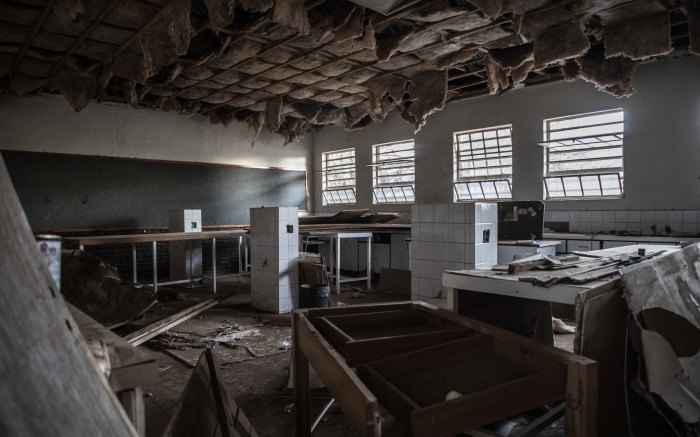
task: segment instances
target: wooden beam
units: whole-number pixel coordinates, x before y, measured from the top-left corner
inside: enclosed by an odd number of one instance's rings
[[[230,297],[233,293],[228,294],[215,297],[191,306],[177,313],[158,321],[124,337],[127,342],[135,346],[142,344],[152,338],[188,320],[206,310],[215,306],[220,302]]]
[[[54,5],[56,0],[49,0],[44,7],[40,16],[30,33],[25,40],[14,62],[13,63],[10,75],[13,75],[16,71],[21,63],[29,47],[40,30],[47,18]]]
[[[58,63],[56,63],[48,75],[47,82],[49,82],[58,72],[68,59],[95,30],[98,26],[114,8],[118,2],[118,0],[110,0],[105,6],[99,14],[88,27],[65,53]]]

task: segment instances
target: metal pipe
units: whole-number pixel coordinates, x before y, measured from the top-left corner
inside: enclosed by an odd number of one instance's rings
[[[311,427],[310,433],[314,433],[313,432],[320,422],[324,416],[332,406],[336,399],[332,398],[324,407],[318,416],[314,421]]]

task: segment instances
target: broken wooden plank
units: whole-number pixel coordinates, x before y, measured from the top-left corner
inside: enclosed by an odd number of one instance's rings
[[[7,436],[60,435],[86,436],[107,435],[118,437],[138,435],[95,362],[37,248],[36,242],[1,156],[0,157],[0,251],[2,258],[0,265],[0,295],[4,299],[0,312],[0,335],[2,339],[3,357],[0,361],[0,411],[2,434]]]
[[[219,371],[219,363],[211,348],[207,348],[202,354],[193,372],[177,405],[175,413],[168,424],[163,435],[167,437],[190,437],[204,435],[220,435],[224,437],[259,437],[249,420],[227,391],[223,384],[223,380]]]
[[[166,318],[158,321],[139,330],[124,337],[127,342],[135,346],[137,346],[176,326],[210,308],[214,307],[220,302],[230,297],[233,293],[228,294],[215,297],[196,304]]]

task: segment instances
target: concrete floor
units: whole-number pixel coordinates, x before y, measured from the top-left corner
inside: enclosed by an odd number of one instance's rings
[[[160,376],[158,385],[145,387],[145,400],[147,437],[161,436],[174,411],[195,363],[207,343],[215,346],[214,350],[221,365],[221,373],[229,393],[251,420],[259,435],[266,437],[286,437],[294,435],[294,414],[291,410],[294,390],[287,388],[290,358],[291,330],[289,315],[275,315],[259,311],[250,306],[250,282],[239,283],[236,275],[219,278],[219,293],[235,292],[235,294],[218,305],[142,346],[150,351],[158,360]],[[352,297],[359,290],[352,284],[344,284],[340,295],[333,295],[333,303],[341,302],[348,304],[407,300],[407,296],[362,290],[364,297]],[[314,436],[353,436],[357,434],[338,408],[333,407],[315,431]],[[147,325],[188,302],[165,302],[162,309],[146,314],[140,325]],[[316,416],[331,397],[325,389],[312,390],[312,417]],[[400,436],[406,433],[387,413],[383,431],[385,436]],[[556,346],[568,349],[574,340],[572,336],[557,336]],[[207,297],[211,289],[205,279],[205,285],[187,296]],[[554,436],[564,435],[560,422],[541,435]],[[238,338],[227,343],[220,343],[215,340],[229,335]],[[179,293],[193,290],[171,289]]]

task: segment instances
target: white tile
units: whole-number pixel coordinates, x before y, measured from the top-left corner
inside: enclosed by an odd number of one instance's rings
[[[630,211],[627,211],[627,219],[628,223],[640,223],[641,221],[641,212],[639,211],[634,210]]]
[[[591,222],[591,232],[596,233],[605,231],[605,227],[603,222],[600,222],[595,221]]]
[[[420,222],[423,223],[423,222],[430,223],[434,222],[434,207],[435,206],[431,205],[422,204],[421,206],[420,204]]]
[[[449,206],[448,204],[438,204],[434,206],[434,222],[439,223],[449,223],[450,219]]]
[[[569,231],[572,232],[579,232],[580,230],[581,223],[578,221],[570,221],[569,224]]]
[[[439,248],[440,250],[440,261],[444,262],[448,262],[451,261],[451,255],[450,251],[451,243],[447,242],[443,242],[445,243],[441,243]]]
[[[668,218],[668,212],[666,211],[654,211],[654,221],[658,224],[663,226],[665,224],[669,221]]]
[[[419,278],[417,277],[413,277],[412,275],[411,282],[411,295],[416,297],[419,293]]]
[[[650,228],[656,224],[653,222],[642,222],[641,225],[641,232],[645,235],[652,235],[655,233]],[[660,230],[657,226],[657,232]]]
[[[681,230],[685,233],[697,233],[698,231],[698,225],[697,223],[689,222],[683,222],[683,230]]]
[[[581,214],[580,221],[583,222],[589,222],[590,224],[591,218],[591,211],[581,211],[580,214]]]
[[[581,222],[578,231],[581,232],[586,233],[591,232],[591,222],[587,221],[589,222]]]
[[[682,221],[684,224],[689,223],[697,223],[698,219],[698,214],[697,210],[684,210],[682,216]]]
[[[413,240],[420,240],[420,224],[417,222],[412,222],[411,225],[411,234],[410,238]]]
[[[432,296],[433,286],[433,280],[430,278],[420,278],[419,281],[419,287],[418,294],[421,296]]]
[[[672,211],[668,211],[668,221],[676,223],[684,221],[683,220],[683,212],[680,210],[676,210]]]
[[[450,242],[450,237],[449,233],[450,231],[450,225],[447,223],[435,223],[434,228],[435,237],[435,241],[442,242]]]
[[[607,210],[603,212],[603,222],[610,223],[615,223],[616,212],[614,211],[609,211]]]
[[[436,261],[426,260],[421,260],[419,266],[418,277],[423,278],[432,278],[433,276]]]
[[[458,263],[462,263],[466,262],[466,245],[462,243],[450,243],[449,248],[450,252],[449,261]]]
[[[603,222],[604,218],[603,211],[599,210],[593,210],[595,211],[591,211],[591,221],[594,222]]]
[[[419,229],[420,241],[435,241],[434,224],[430,223],[421,222],[419,225]]]
[[[671,227],[672,231],[670,232],[674,233],[678,232],[682,232],[683,226],[684,225],[680,222],[672,222],[668,224]],[[664,231],[664,235],[665,233],[665,229]]]
[[[649,222],[653,223],[655,221],[654,216],[655,216],[654,211],[651,211],[647,210],[645,211],[641,211],[640,222]]]
[[[416,223],[420,222],[420,205],[415,204],[411,206],[411,221],[412,223]]]
[[[449,204],[450,216],[450,223],[465,223],[466,213],[466,209],[464,204],[459,203]]]
[[[581,212],[579,211],[570,211],[570,221],[573,222],[580,222],[581,220]]]
[[[411,260],[416,260],[420,259],[420,244],[422,244],[418,241],[411,241],[410,244],[410,252]]]
[[[472,225],[475,221],[475,204],[473,203],[469,203],[465,204],[465,223],[472,223]]]
[[[570,213],[567,211],[560,211],[559,214],[559,220],[557,221],[564,222],[569,222],[570,220]]]
[[[465,238],[464,242],[469,244],[473,244],[475,240],[475,224],[466,224],[465,227]]]
[[[464,223],[452,223],[448,226],[450,227],[449,236],[449,242],[464,242],[466,237],[465,228]]]
[[[288,216],[287,218],[288,222],[293,224],[298,222],[298,207],[289,207],[288,210]]]
[[[615,211],[615,222],[618,223],[627,223],[628,219],[628,212],[625,210],[617,210],[619,211]]]
[[[631,232],[640,232],[641,230],[641,223],[639,222],[629,222],[627,228],[628,231]]]

